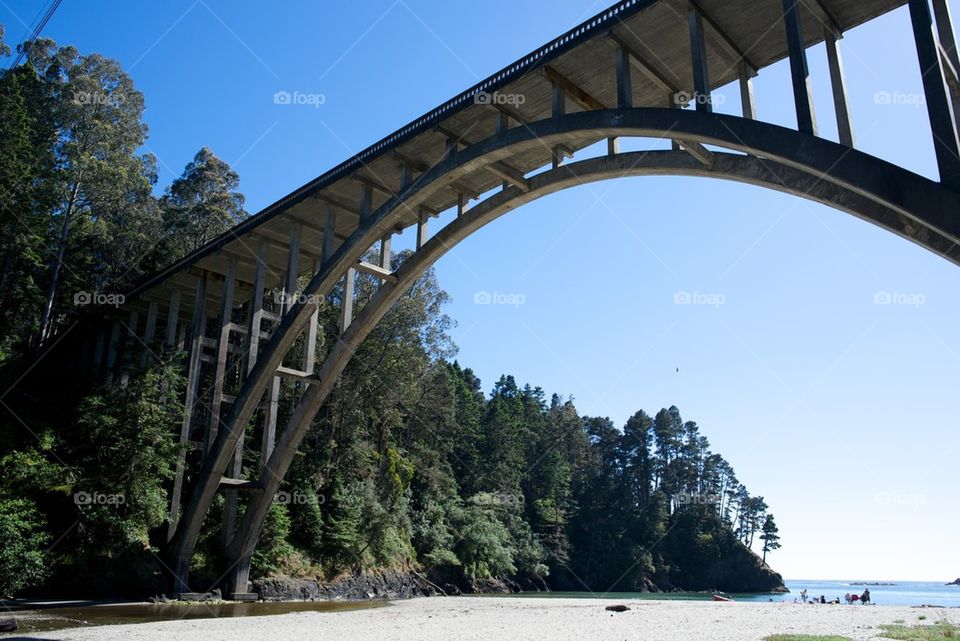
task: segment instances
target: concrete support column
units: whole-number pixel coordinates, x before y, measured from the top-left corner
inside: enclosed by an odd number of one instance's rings
[[[960,143],[958,139],[957,124],[950,95],[947,88],[945,72],[941,61],[938,39],[934,34],[932,18],[928,0],[909,0],[909,7],[931,128],[941,181],[946,186],[955,190],[960,190]]]
[[[245,370],[247,374],[253,369],[258,356],[261,337],[263,315],[264,295],[266,284],[266,276],[269,245],[268,241],[261,241],[257,249],[256,258],[256,265],[254,275],[253,290],[248,311],[247,324],[246,355],[246,366]]]
[[[630,53],[622,46],[617,48],[616,55],[617,104],[619,109],[630,109],[633,105],[633,98]]]
[[[694,85],[694,100],[697,111],[708,112],[713,112],[709,77],[709,73],[702,16],[697,9],[691,9],[688,14],[688,22]]]
[[[341,304],[340,331],[341,334],[348,328],[352,321],[353,317],[353,303],[356,274],[355,268],[348,268],[344,278],[343,293]]]
[[[798,5],[801,0],[783,0],[784,21],[789,55],[798,131],[812,135],[817,135],[817,125],[812,100],[812,92]]]
[[[401,166],[400,185],[400,189],[401,191],[407,188],[412,183],[413,179],[413,173],[411,168],[407,162],[403,162]]]
[[[556,118],[563,117],[566,113],[566,94],[564,88],[555,82],[552,85],[551,102],[552,116]]]
[[[751,70],[745,62],[741,61],[738,65],[740,94],[741,98],[742,117],[753,120],[757,120],[756,101]]]
[[[496,133],[499,135],[506,133],[510,128],[510,121],[509,117],[506,113],[502,112],[498,112],[497,116],[496,127]]]
[[[316,354],[319,324],[319,304],[317,308],[313,313],[308,323],[306,333],[305,349],[303,361],[303,371],[313,373],[316,362]],[[314,264],[314,274],[318,273],[322,267],[322,261],[318,260]]]
[[[291,230],[289,238],[287,267],[285,276],[284,287],[284,293],[282,309],[283,314],[287,313],[293,306],[297,295],[299,272],[300,249],[302,226],[296,223]]]
[[[367,222],[372,213],[373,201],[373,190],[372,186],[366,183],[362,183],[361,187],[360,210],[360,224],[361,226]]]
[[[137,336],[137,329],[139,325],[139,313],[136,311],[131,311],[128,320],[125,336],[123,337],[120,364],[120,385],[125,386],[129,383],[130,369],[134,361],[133,356],[136,350]]]
[[[336,214],[332,207],[327,207],[324,228],[324,234],[321,260],[325,263],[331,258],[334,252],[336,223]]]
[[[158,301],[151,301],[148,306],[148,310],[146,320],[146,324],[144,332],[144,340],[145,346],[142,352],[141,361],[141,365],[146,365],[148,359],[151,355],[154,345],[159,307]]]
[[[165,343],[168,348],[174,348],[177,344],[177,331],[179,316],[181,293],[179,288],[175,288],[171,293],[168,309],[165,332]]]
[[[214,385],[210,403],[210,415],[204,443],[204,454],[208,453],[219,431],[224,395],[225,376],[230,344],[230,328],[232,321],[233,303],[236,281],[236,260],[229,259],[222,291],[222,302],[219,319],[219,337],[217,343],[217,353],[215,365]],[[232,537],[235,526],[237,503],[236,490],[226,489],[223,524],[221,532],[222,543],[225,547]],[[242,438],[236,449],[236,455],[242,455]],[[239,474],[239,470],[231,470],[227,471],[233,478],[233,473]]]
[[[204,440],[204,454],[208,453],[218,433],[223,401],[226,369],[230,343],[229,329],[232,321],[233,302],[236,282],[236,263],[235,259],[229,259],[222,289],[222,302],[219,319],[217,346],[213,387],[211,395],[209,420]]]
[[[855,141],[849,107],[844,70],[837,35],[829,28],[825,28],[824,36],[832,87],[833,98],[838,130],[838,139],[841,144],[850,147],[855,146]]]
[[[168,541],[174,536],[178,520],[185,469],[185,460],[193,417],[200,375],[201,359],[206,322],[207,273],[205,273],[197,280],[195,305],[193,310],[191,343],[187,367],[187,386],[184,407],[184,413],[179,440],[180,451],[178,457],[168,519]],[[168,318],[168,333],[171,324]]]
[[[418,217],[416,243],[416,250],[419,251],[428,240],[428,226],[429,214],[421,208],[418,212]]]

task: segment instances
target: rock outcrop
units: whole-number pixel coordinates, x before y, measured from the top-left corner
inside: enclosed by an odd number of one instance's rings
[[[364,600],[371,599],[384,600],[405,599],[422,596],[433,596],[440,593],[436,586],[418,574],[393,570],[357,574],[326,582],[312,579],[296,579],[288,577],[272,577],[253,581],[253,589],[263,601],[283,601],[346,600]]]
[[[960,586],[960,577],[957,578],[957,579],[951,582],[946,584],[947,585],[955,585]]]
[[[714,589],[730,593],[780,593],[789,592],[784,583],[782,576],[764,563],[762,559],[744,546],[738,546],[731,554],[722,559],[715,562],[707,569],[706,576],[710,586],[706,589]]]

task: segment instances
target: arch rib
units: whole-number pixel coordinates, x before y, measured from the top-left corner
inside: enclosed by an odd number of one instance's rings
[[[600,139],[627,136],[665,137],[721,146],[752,155],[715,154],[716,164],[709,168],[685,153],[645,152],[640,155],[665,163],[658,168],[632,154],[607,156],[562,166],[527,179],[529,192],[512,186],[476,206],[429,241],[396,273],[397,281],[384,283],[375,297],[354,320],[319,371],[320,382],[308,388],[268,461],[269,475],[249,506],[228,554],[242,566],[256,540],[264,515],[305,430],[363,337],[411,282],[408,272],[439,251],[427,266],[442,255],[436,243],[457,242],[463,237],[448,238],[458,232],[467,235],[489,221],[477,222],[494,207],[504,208],[495,217],[523,203],[560,189],[585,180],[574,173],[607,178],[632,174],[640,166],[646,173],[722,177],[744,181],[818,200],[879,225],[960,264],[957,241],[960,236],[960,195],[934,182],[853,149],[778,126],[732,116],[671,109],[640,109],[581,112],[510,129],[463,149],[432,168],[369,216],[305,287],[304,295],[283,317],[277,331],[246,380],[203,466],[170,548],[178,589],[186,590],[189,561],[203,521],[240,434],[252,417],[262,393],[290,346],[316,310],[321,293],[329,292],[365,250],[396,226],[402,211],[416,212],[427,198],[464,176],[531,148],[554,146],[584,136]]]

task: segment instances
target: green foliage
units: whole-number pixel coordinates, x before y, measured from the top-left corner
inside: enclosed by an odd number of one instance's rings
[[[931,625],[918,625],[914,626],[898,625],[881,625],[882,632],[881,636],[902,641],[937,641],[945,639],[955,639],[960,638],[960,627],[945,620]]]
[[[279,573],[290,558],[294,553],[294,549],[288,541],[291,529],[291,521],[286,506],[278,503],[273,503],[268,511],[260,541],[251,559],[251,568],[254,573],[263,576]]]
[[[165,260],[173,261],[194,251],[247,217],[244,207],[244,196],[238,191],[239,176],[207,147],[203,147],[186,167],[182,176],[173,181],[160,203],[163,214],[164,225],[168,235],[164,244]]]
[[[0,540],[3,544],[0,548],[0,597],[12,596],[24,588],[37,584],[49,574],[49,555],[46,549],[52,539],[47,531],[45,521],[31,500],[23,499],[10,499],[0,497]]]
[[[92,554],[108,556],[117,554],[131,545],[149,547],[149,532],[164,523],[167,517],[167,480],[172,480],[178,448],[174,436],[182,418],[182,405],[179,401],[184,383],[174,363],[164,363],[134,376],[127,385],[108,388],[85,399],[80,405],[74,454],[80,472],[74,486],[75,493],[86,493],[90,498],[87,505],[80,499],[78,531],[82,547]],[[114,501],[104,498],[97,502],[95,496],[118,497]]]
[[[471,504],[458,511],[456,518],[456,534],[455,553],[461,564],[465,575],[470,579],[482,579],[514,574],[517,570],[515,559],[517,551],[513,544],[508,530],[491,509],[482,505]]]
[[[760,539],[763,543],[762,549],[764,563],[766,559],[767,552],[778,550],[781,546],[780,542],[779,529],[775,522],[773,514],[767,514],[762,526]]]
[[[762,539],[765,553],[779,547],[776,526],[762,497],[751,495],[691,420],[684,422],[677,407],[633,414],[621,430],[605,417],[580,417],[574,403],[503,374],[486,397],[480,379],[454,359],[453,322],[443,311],[449,298],[431,269],[403,294],[355,353],[305,439],[283,489],[299,500],[272,506],[251,566],[254,577],[280,572],[337,573],[387,567],[426,569],[467,582],[509,578],[531,585],[643,589],[653,584],[711,588],[708,568]],[[41,39],[31,45],[26,64],[0,74],[0,365],[13,381],[12,364],[22,363],[84,312],[72,302],[77,292],[122,293],[148,274],[204,245],[247,217],[237,174],[205,146],[156,200],[156,160],[140,152],[147,138],[143,97],[117,61]],[[21,397],[30,424],[0,423],[0,533],[18,544],[0,551],[0,591],[31,590],[49,573],[49,586],[92,575],[106,584],[122,575],[142,584],[159,575],[154,553],[165,540],[169,485],[176,466],[184,382],[179,372],[180,355],[167,354],[164,361],[130,376],[128,384],[79,393],[55,407]],[[217,496],[203,526],[191,569],[211,581],[222,575],[222,494]],[[338,287],[319,311],[318,363],[340,338],[337,306],[345,292]],[[382,283],[374,275],[358,274],[355,297],[359,312]],[[279,404],[282,421],[304,389],[284,384]],[[306,341],[300,340],[290,358],[305,356]],[[400,269],[411,252],[388,257]],[[261,427],[251,424],[246,438],[257,440]],[[252,453],[243,462],[246,469],[260,464]],[[51,554],[42,546],[52,538],[60,541]]]
[[[807,635],[785,634],[778,634],[765,637],[763,641],[853,641],[848,637],[829,635],[825,636],[819,635]]]

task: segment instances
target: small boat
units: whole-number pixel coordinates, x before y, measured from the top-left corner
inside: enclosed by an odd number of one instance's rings
[[[733,602],[732,598],[724,595],[718,594],[714,594],[712,598],[714,600],[712,601],[725,602]]]

